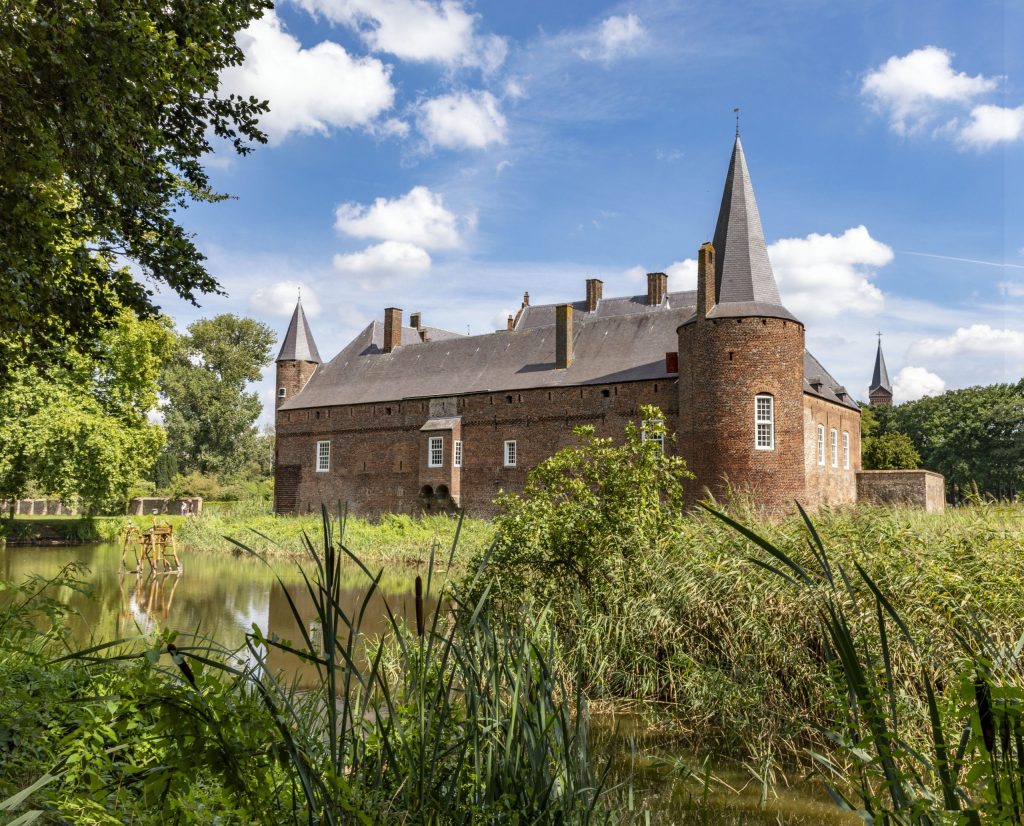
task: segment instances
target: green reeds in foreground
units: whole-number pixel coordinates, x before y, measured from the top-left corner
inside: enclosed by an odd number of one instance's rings
[[[435,583],[433,555],[425,582],[425,594],[440,593],[436,609],[427,617],[418,597],[416,625],[410,629],[376,588],[380,579],[344,546],[345,519],[334,520],[323,510],[322,548],[305,536],[302,587],[315,608],[314,635],[297,605],[298,597],[281,581],[301,638],[293,642],[267,636],[255,626],[242,652],[223,651],[212,640],[194,639],[164,646],[174,665],[160,667],[165,686],[149,690],[146,703],[170,705],[175,713],[164,719],[159,738],[194,745],[185,749],[195,772],[215,771],[232,797],[231,806],[246,811],[252,822],[310,824],[386,823],[433,824],[506,823],[600,824],[612,819],[588,744],[588,713],[581,689],[563,684],[552,667],[556,652],[544,611],[524,611],[496,625],[487,608],[487,594],[470,604],[444,583]],[[314,684],[302,688],[270,670],[267,656],[276,650],[315,670]],[[238,718],[219,693],[226,689],[238,699],[235,705],[263,709],[264,742],[232,727]],[[125,651],[125,640],[80,651],[78,660],[105,664],[144,659],[147,652]],[[363,571],[367,592],[355,611],[342,606],[342,571],[347,567]],[[382,600],[389,622],[388,634],[370,640],[361,625],[372,600]],[[135,768],[118,777],[122,801],[141,773]],[[160,806],[167,792],[139,796],[151,806]],[[168,774],[166,754],[146,775]],[[111,742],[108,752],[132,751],[132,744]]]
[[[868,823],[929,825],[938,824],[1022,823],[1024,812],[1024,669],[1020,659],[1024,637],[1009,645],[994,639],[974,616],[949,615],[963,652],[958,664],[931,664],[891,601],[857,561],[852,570],[832,561],[810,518],[798,503],[814,565],[808,568],[765,538],[711,507],[706,509],[770,555],[771,562],[752,557],[754,563],[812,594],[838,696],[844,698],[847,714],[843,729],[824,732],[837,748],[834,756],[810,753],[834,800],[844,809],[855,811]],[[915,658],[919,678],[908,686],[893,677],[896,669],[889,640],[894,633],[903,636]],[[926,714],[931,743],[928,753],[908,742],[900,733],[914,727],[909,715]]]

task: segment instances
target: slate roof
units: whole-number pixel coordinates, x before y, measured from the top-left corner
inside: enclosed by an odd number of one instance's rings
[[[300,301],[296,305],[278,356],[276,361],[303,361],[321,364],[321,358],[319,354]]]
[[[880,388],[892,394],[892,390],[881,346],[880,338],[879,340],[873,374],[869,390],[869,394],[874,392]]]
[[[383,323],[376,321],[368,325],[333,359],[319,368],[303,390],[280,406],[283,410],[447,396],[478,392],[497,392],[550,387],[575,386],[658,379],[676,380],[677,375],[666,372],[666,353],[678,351],[677,328],[694,313],[695,292],[671,293],[661,305],[648,307],[645,296],[602,299],[595,313],[586,313],[583,301],[573,305],[573,362],[567,369],[555,369],[554,304],[527,307],[516,329],[466,337],[433,328],[432,340],[423,343],[415,329],[402,328],[402,346],[388,354],[383,353]],[[839,385],[808,353],[805,359],[805,392],[857,409],[853,401],[842,401],[835,392]],[[818,375],[824,380],[820,389],[814,390],[808,380]]]
[[[721,309],[718,316],[759,315],[793,318],[782,306],[777,286],[768,256],[762,226],[740,138],[736,136],[712,243],[715,250],[715,287],[716,305],[744,305]]]

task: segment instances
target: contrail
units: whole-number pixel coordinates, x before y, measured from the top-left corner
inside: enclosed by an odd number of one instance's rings
[[[944,260],[963,262],[1005,268],[1019,269],[1024,270],[1024,265],[1008,263],[986,261],[926,253],[909,251],[896,251],[900,254],[904,254]]]

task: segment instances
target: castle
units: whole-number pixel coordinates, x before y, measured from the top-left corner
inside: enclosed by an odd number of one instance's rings
[[[555,305],[531,305],[528,293],[506,329],[484,335],[466,336],[426,325],[418,312],[405,325],[401,309],[388,308],[329,362],[322,362],[300,302],[295,309],[277,361],[275,504],[277,513],[306,512],[326,503],[347,502],[352,512],[367,515],[465,510],[468,515],[490,516],[497,492],[522,490],[528,470],[575,440],[574,426],[592,424],[598,435],[621,439],[626,422],[637,419],[640,405],[656,405],[664,412],[666,429],[677,437],[663,448],[681,454],[696,477],[689,496],[744,488],[769,509],[789,508],[796,499],[808,507],[856,502],[861,461],[859,406],[804,346],[804,324],[783,307],[769,259],[742,144],[736,136],[713,240],[699,248],[697,291],[669,292],[666,273],[649,273],[646,295],[605,298],[601,280],[587,279],[584,299]],[[883,363],[872,385],[889,390]]]

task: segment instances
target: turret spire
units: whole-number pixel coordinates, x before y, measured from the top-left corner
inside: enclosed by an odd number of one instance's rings
[[[781,300],[768,256],[759,214],[740,138],[737,132],[713,240],[715,252],[715,304],[736,303],[753,303],[781,308]]]
[[[881,346],[881,335],[879,331],[878,338],[879,338],[873,374],[869,391],[869,401],[872,406],[888,406],[892,404],[893,392]]]
[[[301,298],[297,303],[276,361],[302,361],[320,364],[321,360],[301,303]]]

